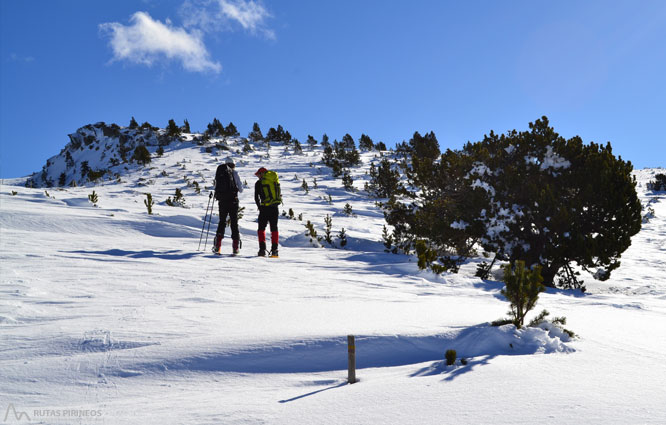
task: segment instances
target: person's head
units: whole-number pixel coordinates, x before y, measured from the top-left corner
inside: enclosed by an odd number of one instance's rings
[[[230,168],[235,168],[235,162],[233,158],[234,157],[228,156],[225,160],[225,164]]]
[[[260,180],[268,170],[264,167],[262,167],[261,167],[255,174]]]

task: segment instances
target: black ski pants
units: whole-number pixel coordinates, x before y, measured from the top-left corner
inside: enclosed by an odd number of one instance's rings
[[[238,224],[238,217],[239,203],[238,199],[227,201],[219,201],[219,221],[217,231],[217,235],[221,235],[223,239],[226,226],[227,218],[229,215],[232,240],[240,240]]]
[[[259,206],[258,230],[261,231],[265,230],[268,223],[270,223],[270,232],[278,232],[278,218],[279,216],[278,205],[273,205],[271,206]]]

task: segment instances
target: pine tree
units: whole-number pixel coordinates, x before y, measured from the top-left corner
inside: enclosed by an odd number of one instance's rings
[[[217,118],[214,118],[212,123],[208,123],[206,133],[209,137],[220,137],[225,135],[225,129],[221,123]]]
[[[359,149],[363,151],[369,151],[373,149],[374,148],[374,144],[372,140],[368,135],[362,134],[359,140]]]
[[[344,248],[347,244],[348,243],[347,236],[346,232],[344,228],[342,228],[338,235],[338,239],[339,241],[340,247]]]
[[[90,169],[88,161],[83,161],[82,160],[80,169],[81,175],[81,177],[86,177]]]
[[[146,193],[146,198],[144,201],[144,203],[147,208],[148,214],[151,215],[152,215],[152,207],[154,206],[154,202],[151,194],[150,193]]]
[[[249,139],[253,142],[257,142],[263,140],[263,135],[260,128],[259,124],[255,122],[253,126],[252,130],[248,136]]]
[[[333,245],[332,232],[331,233],[332,225],[332,220],[331,216],[327,214],[324,220],[325,222],[325,226],[324,241],[326,241],[329,245]]]
[[[352,150],[356,148],[355,142],[351,135],[347,133],[343,136],[341,144],[342,148],[346,150]]]
[[[240,135],[235,125],[231,122],[230,122],[226,128],[224,130],[224,135],[228,136],[229,137],[237,137]]]
[[[342,180],[344,188],[348,191],[354,191],[353,180],[348,170],[345,170],[343,174]]]
[[[138,123],[137,122],[134,117],[132,117],[129,124],[129,129],[135,129],[139,127]]]
[[[366,187],[366,190],[373,195],[379,198],[389,198],[399,193],[401,188],[400,179],[400,174],[396,167],[393,167],[392,163],[387,158],[383,158],[378,167],[371,164],[369,172],[370,180]]]
[[[412,240],[419,238],[427,240],[429,248],[441,253],[454,251],[458,261],[474,252],[476,243],[502,261],[523,260],[529,266],[540,265],[545,284],[584,289],[571,266],[574,262],[588,272],[595,268],[594,277],[603,280],[608,278],[611,271],[619,266],[619,258],[641,226],[641,206],[636,193],[631,164],[614,156],[610,145],[584,144],[578,136],[568,140],[559,136],[544,117],[529,125],[529,131],[519,132],[514,130],[500,136],[492,132],[479,142],[466,144],[461,151],[448,150],[441,156],[433,133],[422,136],[416,133],[410,143],[400,146],[407,156],[403,168],[409,189],[400,189],[404,197],[401,201],[393,199],[384,204],[387,222]]]
[[[138,145],[135,149],[133,155],[131,159],[137,161],[141,165],[145,165],[151,162],[151,157],[150,153],[147,148],[143,145]]]
[[[300,143],[297,139],[293,139],[294,147],[294,154],[296,154],[298,155],[303,153],[302,148]]]
[[[318,143],[316,139],[313,136],[309,135],[308,134],[307,141],[307,142],[311,149],[313,149]]]
[[[181,128],[183,134],[184,133],[190,134],[191,132],[190,125],[187,119],[184,120],[184,124]]]
[[[166,135],[173,138],[176,137],[180,136],[182,130],[178,127],[173,119],[168,120],[168,125],[166,131]]]
[[[526,314],[536,306],[539,294],[545,290],[540,266],[536,266],[531,270],[525,268],[525,261],[516,260],[513,267],[508,263],[504,268],[504,276],[505,288],[501,290],[501,294],[506,297],[510,304],[511,308],[509,312],[512,322],[517,328],[521,328],[524,324]]]

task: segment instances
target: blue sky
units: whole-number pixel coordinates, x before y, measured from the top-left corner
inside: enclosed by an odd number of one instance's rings
[[[165,1],[1,0],[0,96],[0,174],[3,178],[18,177],[37,171],[68,142],[67,134],[86,124],[101,121],[127,126],[131,117],[163,128],[172,117],[180,124],[187,118],[193,130],[202,131],[214,117],[235,124],[244,136],[257,121],[264,132],[280,124],[302,142],[311,134],[320,140],[324,132],[333,140],[349,132],[356,140],[363,133],[390,146],[420,132],[434,131],[442,148],[460,148],[465,142],[480,140],[485,133],[527,129],[528,123],[546,114],[557,132],[566,137],[580,135],[584,141],[611,142],[615,153],[632,162],[636,168],[666,166],[666,1],[524,1],[262,0],[171,0]]]

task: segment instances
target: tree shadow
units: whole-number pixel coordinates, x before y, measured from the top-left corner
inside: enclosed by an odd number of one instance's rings
[[[430,365],[420,369],[408,376],[412,377],[418,377],[438,375],[444,375],[443,381],[452,381],[459,376],[473,371],[477,367],[486,365],[497,355],[485,355],[472,359],[466,359],[466,364],[462,364],[447,366],[445,360],[435,362]]]
[[[280,400],[279,399],[279,403],[286,403],[301,399],[307,397],[326,391],[333,389],[342,387],[347,385],[349,384],[345,381],[342,382],[322,389],[317,390],[288,399]]]
[[[117,249],[109,249],[111,250],[95,251],[78,250],[76,251],[61,251],[70,254],[78,254],[85,255],[87,259],[91,259],[105,261],[92,256],[99,256],[122,257],[137,259],[156,258],[168,260],[178,260],[189,259],[201,255],[201,252],[185,252],[178,250],[161,251],[161,252],[151,250],[133,251]]]

